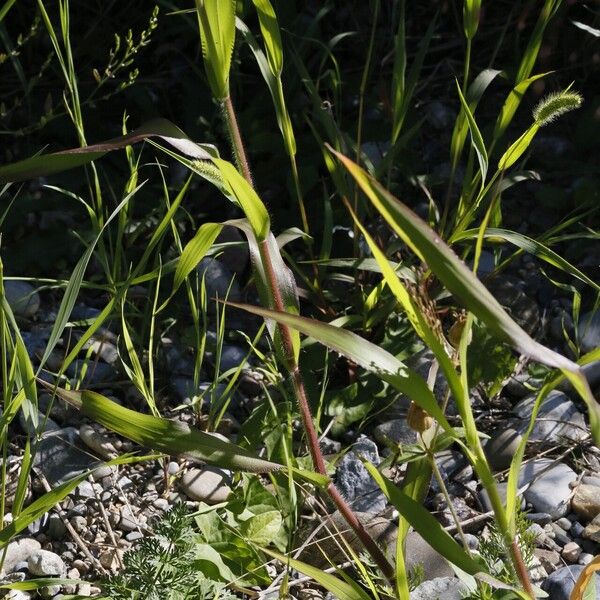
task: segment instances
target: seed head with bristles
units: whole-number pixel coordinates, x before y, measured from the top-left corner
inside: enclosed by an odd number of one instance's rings
[[[541,100],[533,110],[533,117],[536,124],[540,127],[544,127],[555,120],[562,115],[578,108],[581,106],[583,99],[579,93],[568,89],[550,94]]]

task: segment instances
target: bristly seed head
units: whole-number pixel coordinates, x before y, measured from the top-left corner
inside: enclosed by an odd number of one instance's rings
[[[540,127],[544,127],[555,120],[562,115],[580,107],[583,101],[582,96],[578,93],[568,89],[550,94],[541,100],[534,109],[533,116],[535,123]]]

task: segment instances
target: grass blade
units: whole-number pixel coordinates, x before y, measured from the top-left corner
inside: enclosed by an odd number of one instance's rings
[[[356,583],[350,580],[343,580],[318,568],[298,560],[280,554],[270,549],[260,548],[263,552],[313,579],[323,587],[333,594],[336,599],[343,600],[372,600],[372,597]]]
[[[390,353],[350,331],[311,319],[299,316],[245,304],[229,303],[230,305],[278,322],[297,330],[351,359],[362,367],[375,373],[395,388],[408,396],[417,404],[435,418],[445,430],[451,432],[452,430],[426,383],[418,374],[407,367]]]
[[[231,443],[223,441],[207,433],[194,429],[183,423],[140,413],[121,406],[100,394],[90,391],[69,391],[57,387],[56,395],[82,412],[86,416],[113,431],[141,445],[167,454],[182,455],[221,467],[256,472],[268,472],[281,469],[281,465],[256,457],[249,452]]]
[[[456,84],[462,108],[466,117],[469,129],[471,134],[472,144],[477,156],[480,168],[481,176],[481,185],[483,189],[488,168],[488,157],[483,138],[473,116],[473,115],[464,97],[457,80]]]
[[[600,285],[564,258],[542,243],[523,234],[513,231],[500,228],[487,228],[482,236],[492,242],[498,242],[505,241],[528,253],[537,256],[549,264],[580,280],[600,292]],[[469,229],[456,236],[455,241],[459,241],[467,239],[475,239],[478,234],[478,229]]]
[[[175,273],[171,295],[177,290],[206,254],[223,228],[223,224],[217,223],[204,223],[198,230],[192,239],[185,246],[178,261]]]
[[[155,137],[160,138],[184,154],[198,160],[207,160],[216,155],[215,149],[207,145],[202,146],[193,142],[177,127],[166,119],[155,119],[143,125],[129,134],[92,145],[49,154],[39,155],[0,167],[0,183],[24,181],[35,177],[46,176],[87,164],[103,156],[108,152]]]
[[[351,160],[334,150],[330,149],[356,180],[368,198],[400,237],[435,274],[460,303],[486,324],[490,331],[525,355],[548,366],[561,369],[574,384],[588,407],[592,434],[597,443],[600,442],[600,406],[594,399],[579,366],[569,359],[535,341],[513,320],[495,298],[457,256],[426,223],[411,211]]]
[[[97,243],[108,225],[118,215],[120,211],[145,183],[142,183],[124,198],[111,214],[94,240],[88,247],[76,265],[70,278],[63,297],[51,332],[43,355],[38,368],[39,373],[58,342],[66,326],[80,290],[87,267]]]
[[[227,98],[229,94],[229,75],[235,38],[235,22],[236,0],[196,0],[196,6],[205,70],[214,97],[220,100]]]
[[[258,242],[262,242],[266,239],[269,232],[270,224],[270,220],[268,212],[265,206],[252,187],[233,165],[227,161],[217,158],[212,159],[218,168],[222,176],[224,184],[229,194],[237,203],[243,211],[250,224]]]
[[[513,119],[515,113],[519,106],[524,95],[531,84],[552,72],[545,72],[525,79],[517,84],[511,91],[505,101],[496,122],[492,138],[494,143],[500,139]]]

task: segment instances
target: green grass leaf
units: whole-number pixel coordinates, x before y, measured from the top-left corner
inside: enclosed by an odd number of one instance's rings
[[[258,242],[261,242],[267,238],[270,226],[270,220],[268,212],[265,206],[251,186],[231,163],[222,159],[217,158],[213,158],[213,161],[220,171],[225,186],[228,192],[235,200],[243,211],[250,224]]]
[[[484,238],[491,242],[496,243],[504,241],[514,245],[524,251],[540,258],[540,259],[587,284],[598,292],[600,292],[600,284],[593,280],[571,263],[547,246],[540,242],[523,234],[510,230],[499,228],[487,228],[483,234]],[[463,232],[454,238],[456,242],[467,239],[476,239],[478,234],[478,229],[471,229]]]
[[[271,3],[269,0],[252,0],[257,12],[260,27],[267,54],[269,66],[274,76],[278,78],[281,74],[283,66],[283,54],[282,43],[278,24],[275,12]]]
[[[372,600],[372,597],[356,583],[350,580],[343,580],[318,568],[303,562],[280,554],[270,549],[260,548],[264,553],[295,569],[307,576],[312,578],[320,585],[330,592],[339,600]]]
[[[155,119],[144,124],[129,134],[92,145],[54,153],[38,155],[30,158],[0,167],[0,184],[10,182],[16,182],[43,176],[47,176],[87,164],[103,156],[108,152],[141,142],[149,138],[157,138],[161,139],[186,155],[198,160],[208,160],[217,154],[213,147],[199,145],[193,142],[177,127],[166,119]]]
[[[188,275],[193,271],[211,247],[223,228],[223,224],[217,223],[204,223],[198,230],[190,241],[185,246],[178,261],[174,277],[172,294],[176,291],[185,280]]]
[[[511,122],[515,113],[519,106],[524,95],[531,84],[552,72],[545,72],[525,79],[517,84],[511,91],[505,101],[496,122],[493,134],[493,142],[497,142],[504,133]]]
[[[511,167],[524,153],[529,147],[539,129],[538,125],[534,123],[516,140],[509,147],[501,157],[498,162],[498,170],[503,171]]]
[[[301,332],[315,339],[324,345],[342,354],[366,369],[375,373],[399,391],[404,393],[436,419],[445,430],[451,432],[452,430],[425,381],[418,374],[407,367],[390,353],[350,331],[311,319],[286,313],[271,310],[245,304],[229,303],[230,305],[264,317],[269,318]]]
[[[468,573],[474,575],[484,571],[484,567],[465,552],[427,509],[420,503],[414,500],[379,472],[375,466],[365,461],[365,466],[373,478],[382,490],[390,502],[425,540],[446,559]]]
[[[232,56],[235,39],[235,22],[236,0],[196,0],[196,7],[205,69],[211,90],[214,97],[219,100],[223,100],[229,96],[229,76]]]
[[[495,298],[439,236],[423,221],[351,160],[331,149],[352,175],[368,198],[399,236],[432,271],[461,304],[487,325],[489,330],[501,339],[510,344],[522,354],[548,366],[561,369],[566,376],[577,381],[577,388],[588,409],[592,434],[596,442],[600,442],[600,406],[594,399],[579,366],[571,360],[544,346],[530,337],[508,314]]]
[[[56,388],[57,396],[78,409],[85,415],[112,431],[148,448],[171,455],[182,455],[220,467],[256,472],[268,472],[281,469],[281,465],[256,457],[246,450],[229,442],[225,442],[207,433],[194,429],[183,423],[140,413],[124,407],[95,392],[89,391],[70,391]]]
[[[487,152],[483,138],[473,116],[468,104],[463,95],[458,82],[456,82],[456,86],[464,113],[466,117],[469,129],[471,134],[472,144],[477,156],[480,168],[481,176],[481,184],[483,188],[488,168],[488,159]]]

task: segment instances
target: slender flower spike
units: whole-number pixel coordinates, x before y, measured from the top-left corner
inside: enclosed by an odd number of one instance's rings
[[[533,114],[534,122],[539,127],[543,127],[551,123],[564,114],[580,107],[583,101],[582,96],[578,93],[568,89],[550,94],[540,101],[534,109]]]

